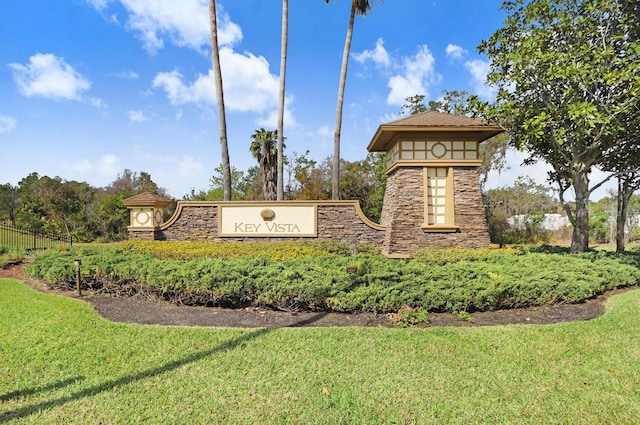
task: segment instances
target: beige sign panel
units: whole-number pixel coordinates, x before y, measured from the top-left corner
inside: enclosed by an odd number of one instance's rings
[[[264,204],[249,206],[239,205],[219,206],[219,236],[236,237],[240,236],[249,237],[291,237],[300,236],[313,237],[317,236],[316,205],[268,205]]]

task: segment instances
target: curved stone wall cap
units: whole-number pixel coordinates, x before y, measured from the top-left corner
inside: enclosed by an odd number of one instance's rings
[[[163,208],[169,205],[171,201],[159,195],[150,192],[146,192],[141,194],[133,196],[123,200],[123,204],[128,207],[150,207]]]
[[[503,127],[495,124],[491,124],[484,120],[458,115],[444,113],[433,111],[428,111],[380,125],[367,148],[370,151],[386,151],[389,143],[397,133],[406,132],[447,132],[468,134],[470,140],[483,141],[505,131]]]

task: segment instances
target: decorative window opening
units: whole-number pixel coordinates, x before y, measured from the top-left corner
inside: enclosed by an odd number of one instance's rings
[[[387,164],[390,168],[396,161],[422,161],[426,160],[433,161],[440,161],[444,160],[451,161],[476,161],[479,159],[478,150],[478,142],[474,141],[416,141],[405,140],[395,143],[389,150],[387,156]]]
[[[452,167],[429,167],[424,169],[425,210],[423,230],[428,231],[456,231],[459,229],[455,226],[454,219],[453,188]]]

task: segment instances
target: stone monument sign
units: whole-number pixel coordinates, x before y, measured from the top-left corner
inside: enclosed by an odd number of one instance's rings
[[[378,247],[387,257],[406,258],[419,249],[455,247],[475,248],[489,245],[489,237],[478,176],[478,168],[481,164],[479,148],[481,142],[504,131],[502,127],[472,118],[429,111],[385,124],[380,125],[368,146],[370,152],[385,152],[387,157],[387,181],[380,224],[373,223],[363,214],[358,201],[298,201],[214,202],[180,201],[174,214],[166,223],[162,222],[162,211],[168,204],[167,200],[152,194],[137,195],[124,201],[131,212],[130,239],[183,240],[221,242],[228,241],[329,240],[364,243]]]

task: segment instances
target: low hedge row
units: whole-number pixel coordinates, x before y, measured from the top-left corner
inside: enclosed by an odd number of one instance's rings
[[[73,288],[75,284],[74,258],[80,258],[83,285],[108,292],[127,293],[145,292],[178,303],[229,307],[250,306],[264,306],[282,309],[327,310],[343,312],[365,311],[382,313],[396,311],[404,306],[421,307],[430,311],[480,311],[557,303],[577,303],[610,289],[637,284],[640,280],[640,270],[630,258],[602,253],[590,253],[582,255],[565,255],[561,253],[510,251],[488,251],[477,255],[461,252],[463,259],[444,262],[425,255],[413,260],[391,260],[377,254],[302,256],[284,260],[275,260],[265,255],[244,256],[229,258],[197,257],[187,260],[162,259],[148,253],[140,253],[127,244],[107,249],[86,247],[65,252],[52,250],[37,256],[27,268],[27,273],[54,286]],[[356,273],[347,273],[347,266],[356,266]]]
[[[183,260],[212,257],[224,259],[238,258],[244,256],[264,256],[270,259],[279,261],[307,257],[342,256],[348,256],[351,252],[351,246],[347,243],[326,241],[310,242],[272,242],[250,243],[239,242],[219,243],[195,242],[186,241],[182,242],[164,242],[131,240],[123,243],[123,248],[139,254],[150,254],[160,259]],[[379,250],[366,245],[358,244],[356,247],[359,252],[379,254]]]

